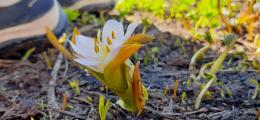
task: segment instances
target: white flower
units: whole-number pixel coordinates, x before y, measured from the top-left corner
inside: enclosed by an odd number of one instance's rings
[[[73,32],[72,41],[69,42],[73,50],[74,51],[69,51],[60,43],[58,39],[55,35],[48,27],[46,28],[47,36],[51,43],[61,52],[69,59],[75,61],[84,66],[84,69],[89,71],[90,74],[94,76],[103,83],[110,89],[114,91],[120,98],[118,104],[125,109],[134,112],[143,110],[144,105],[144,101],[138,102],[135,101],[135,96],[144,97],[136,94],[142,93],[145,88],[141,83],[141,79],[139,67],[139,63],[137,63],[137,67],[133,65],[129,58],[131,56],[135,53],[146,43],[154,39],[155,38],[145,34],[138,34],[131,36],[138,24],[134,23],[130,24],[127,29],[126,34],[123,28],[123,24],[114,20],[110,20],[105,23],[101,36],[101,31],[99,30],[96,38],[93,38],[82,36],[79,31],[75,27]]]
[[[139,24],[135,23],[131,23],[128,27],[126,33],[124,33],[124,29],[122,23],[115,20],[108,20],[105,24],[103,29],[102,31],[102,35],[101,37],[101,32],[99,29],[97,36],[97,38],[92,38],[80,35],[75,36],[76,43],[75,44],[71,42],[70,43],[71,46],[76,55],[75,61],[81,64],[82,65],[86,66],[97,72],[102,73],[103,73],[106,66],[114,59],[121,49],[124,44],[131,36],[131,35],[136,28]]]

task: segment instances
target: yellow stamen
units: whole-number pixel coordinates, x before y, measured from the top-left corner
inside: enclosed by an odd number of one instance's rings
[[[99,48],[96,44],[95,48],[95,52],[98,53],[99,52]]]
[[[114,31],[112,31],[112,39],[115,39],[116,37],[116,35]]]
[[[108,46],[106,46],[107,53],[111,52],[110,51],[110,50]]]
[[[95,52],[98,53],[99,51],[99,47],[98,46],[99,42],[97,38],[95,36],[94,40],[95,48]]]
[[[80,32],[77,27],[74,27],[72,38],[72,43],[76,44],[76,36],[81,34],[80,33]]]
[[[99,41],[96,37],[94,38],[95,44],[97,44],[99,43]]]
[[[67,37],[66,33],[63,33],[61,37],[59,39],[59,43],[63,44],[65,42],[67,38]]]
[[[110,45],[112,44],[112,40],[109,38],[107,38],[107,42],[109,46]]]

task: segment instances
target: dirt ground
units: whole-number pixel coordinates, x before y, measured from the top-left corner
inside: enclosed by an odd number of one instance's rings
[[[17,120],[34,118],[35,119],[77,119],[100,119],[98,113],[98,99],[100,94],[104,95],[113,103],[107,114],[107,119],[112,120],[120,120],[124,119],[139,120],[157,120],[161,119],[166,120],[170,119],[177,120],[187,119],[220,120],[229,120],[233,119],[246,120],[252,120],[257,119],[257,112],[260,105],[259,96],[255,99],[251,99],[255,86],[249,82],[252,79],[260,80],[259,75],[253,68],[251,62],[245,59],[243,54],[235,53],[229,55],[225,62],[224,66],[217,75],[218,80],[218,84],[210,88],[212,95],[203,99],[200,109],[196,110],[194,108],[195,101],[200,90],[199,85],[192,81],[190,86],[186,84],[191,74],[188,69],[190,60],[194,52],[200,48],[202,44],[193,41],[189,38],[163,31],[154,26],[148,29],[147,33],[157,38],[145,46],[140,50],[137,56],[130,59],[135,62],[141,61],[142,78],[145,85],[148,89],[149,97],[145,110],[140,116],[127,112],[114,104],[118,98],[115,94],[108,90],[99,82],[96,79],[67,60],[63,59],[57,73],[57,80],[54,86],[55,96],[59,109],[54,106],[47,106],[49,100],[48,93],[51,88],[49,81],[53,79],[52,74],[53,70],[48,68],[44,53],[48,56],[52,64],[57,63],[59,54],[56,50],[51,48],[32,55],[29,60],[9,59],[4,59],[0,60],[0,119],[9,120]],[[101,25],[88,25],[80,27],[83,34],[93,36]],[[202,65],[215,59],[219,53],[211,49],[206,55],[204,61],[196,66],[199,69]],[[72,88],[69,86],[69,82],[74,80],[79,80],[80,90],[80,95],[75,95]],[[67,94],[69,98],[69,107],[63,112],[60,108],[62,105],[63,94]],[[173,91],[175,80],[179,80],[177,99],[173,99]],[[223,86],[229,90],[232,94],[225,93],[221,97],[221,90],[223,90]],[[183,92],[187,92],[187,98],[183,100],[181,96]],[[142,25],[137,29],[136,33],[142,32]],[[169,91],[165,96],[164,92],[168,84]],[[153,48],[159,49],[158,53],[151,52]],[[205,79],[204,81],[197,81],[200,83],[206,83]],[[224,86],[219,84],[224,82]]]

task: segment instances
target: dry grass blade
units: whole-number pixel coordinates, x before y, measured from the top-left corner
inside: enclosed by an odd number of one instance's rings
[[[147,107],[144,108],[144,109],[153,113],[154,114],[156,114],[165,118],[172,120],[176,120],[178,119],[170,116],[169,115],[169,114],[160,112]],[[179,114],[176,114],[176,116],[179,116]],[[170,114],[172,115],[173,115],[175,114]]]
[[[52,64],[46,52],[43,52],[43,55],[48,67],[48,69],[52,69]]]
[[[165,97],[168,93],[169,91],[169,85],[166,85],[166,87],[164,93]]]
[[[175,82],[174,87],[174,92],[173,90],[174,94],[173,92],[173,98],[176,103],[178,89],[179,85],[179,81],[178,78]]]
[[[60,44],[58,39],[50,28],[47,27],[46,30],[48,39],[55,48],[56,48],[66,56],[64,57],[66,57],[71,60],[73,60],[73,55],[61,44]]]
[[[4,113],[0,118],[1,120],[5,118],[7,115],[8,117],[8,114],[12,112],[14,110],[20,106],[20,104],[17,104],[13,105],[13,107],[11,109],[7,110],[8,111]]]
[[[65,111],[67,107],[68,103],[68,93],[66,91],[63,95],[63,102],[62,107],[62,111]]]

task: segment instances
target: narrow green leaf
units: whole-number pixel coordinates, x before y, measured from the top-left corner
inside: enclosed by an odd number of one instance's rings
[[[210,70],[210,73],[215,75],[219,70],[219,68],[220,70],[222,66],[225,59],[228,54],[228,50],[226,49],[217,59],[212,66]]]
[[[253,79],[249,81],[251,82],[251,83],[255,85],[255,89],[254,94],[252,97],[252,99],[256,99],[257,95],[258,95],[259,87],[260,85],[258,81],[254,79]]]
[[[106,115],[108,111],[108,110],[111,106],[111,102],[108,100],[107,100],[105,105],[105,96],[101,95],[100,94],[99,101],[99,112],[100,118],[101,120],[105,120],[106,119]]]
[[[22,59],[23,60],[27,60],[32,54],[36,49],[35,47],[28,49],[24,55]]]

